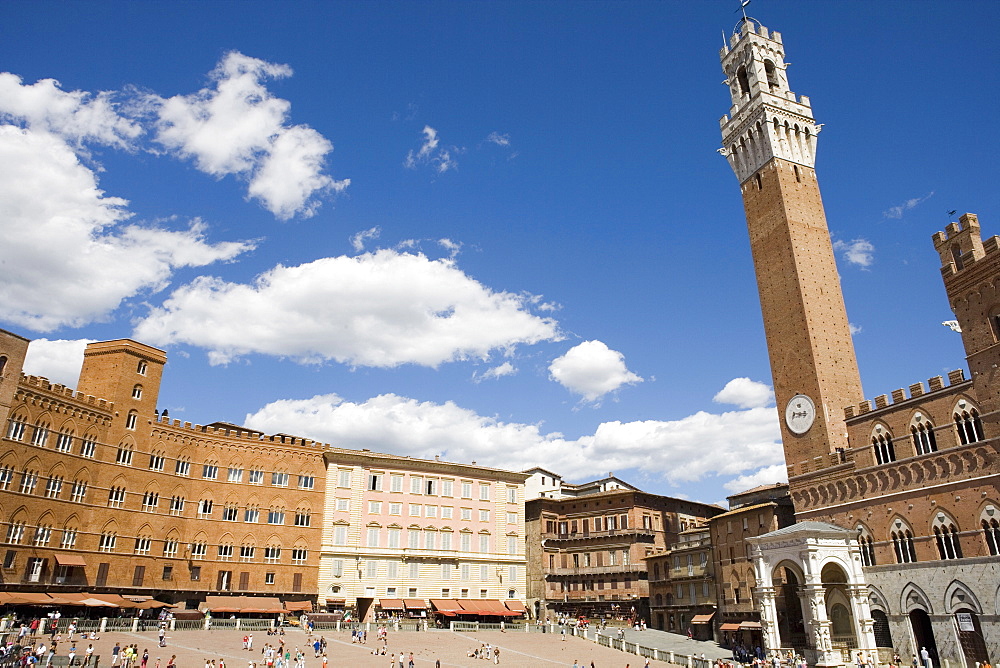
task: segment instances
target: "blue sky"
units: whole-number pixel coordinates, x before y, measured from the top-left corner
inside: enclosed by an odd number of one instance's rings
[[[34,339],[27,370],[75,387],[83,341],[132,337],[168,350],[169,362],[159,402],[174,417],[200,424],[223,420],[354,447],[520,469],[540,464],[577,482],[612,472],[649,491],[709,501],[784,476],[761,320],[738,183],[721,155],[718,120],[730,106],[717,52],[739,17],[735,2],[296,2],[113,3],[9,2],[0,35],[0,299],[0,326]],[[977,212],[988,236],[999,231],[995,119],[1000,78],[993,31],[999,5],[991,2],[757,2],[749,13],[784,36],[791,90],[811,97],[821,133],[817,167],[868,399],[965,365],[959,336],[940,324],[950,317],[930,236],[948,223],[947,210]]]

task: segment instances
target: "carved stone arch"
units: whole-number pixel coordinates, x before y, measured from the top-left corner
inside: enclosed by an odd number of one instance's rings
[[[268,536],[264,542],[265,545],[282,546],[282,540],[280,535],[276,533],[273,533]]]
[[[152,493],[159,493],[159,482],[154,478],[148,480],[142,491],[145,493],[149,492]]]
[[[856,480],[852,477],[848,477],[844,481],[849,491],[849,498],[853,498],[857,496],[859,492]]]
[[[19,468],[18,461],[18,453],[13,449],[9,449],[0,456],[0,466],[7,466],[9,465],[15,468]]]
[[[956,475],[963,473],[964,466],[960,457],[956,454],[952,453],[947,458],[947,460],[950,465],[950,469],[949,474]]]
[[[840,501],[845,501],[849,499],[849,492],[847,486],[843,480],[841,480],[836,482],[837,492],[837,499]]]
[[[32,456],[23,464],[22,469],[26,470],[30,469],[34,470],[38,470],[41,466],[41,462],[38,456],[32,453]]]
[[[119,443],[119,447],[126,446],[134,449],[136,444],[135,437],[131,434],[125,434],[121,439]]]
[[[151,536],[153,534],[153,530],[149,523],[143,523],[136,531],[136,536],[141,537],[145,535]]]
[[[965,469],[970,473],[976,471],[979,467],[978,461],[974,454],[965,450],[961,455]]]
[[[780,570],[786,568],[794,574],[797,579],[800,586],[805,583],[805,575],[803,570],[800,565],[791,560],[785,559],[774,565],[771,570],[771,581],[773,582],[777,579],[773,576]]]
[[[174,526],[170,526],[164,534],[165,540],[169,541],[170,540],[179,541],[180,536],[180,532],[178,528]]]
[[[944,609],[950,614],[963,609],[969,609],[978,614],[983,614],[983,609],[978,599],[970,588],[959,580],[953,580],[947,587],[943,601]]]
[[[914,463],[909,466],[914,482],[919,483],[924,480],[925,474],[924,470],[920,463]]]
[[[868,599],[871,610],[880,610],[886,614],[891,614],[891,610],[888,604],[886,596],[884,594],[879,588],[872,585],[868,585],[869,593]]]
[[[928,614],[935,614],[929,598],[921,588],[912,582],[908,582],[903,588],[900,597],[900,610],[907,614],[915,610],[922,610]]]
[[[24,522],[26,523],[28,515],[26,507],[23,504],[11,512],[8,521],[10,523]]]
[[[76,513],[72,513],[64,519],[62,524],[65,528],[73,524],[79,525],[81,522],[80,517]]]

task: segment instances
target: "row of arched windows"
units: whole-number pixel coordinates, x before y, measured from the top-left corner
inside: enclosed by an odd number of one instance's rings
[[[932,521],[931,532],[939,560],[959,559],[963,557],[962,542],[962,533],[959,529],[955,520],[940,510]],[[912,563],[917,561],[913,529],[901,518],[897,518],[892,524],[888,537],[893,549],[895,563]],[[1000,555],[1000,513],[994,505],[990,504],[983,509],[980,522],[983,537],[990,555]],[[875,547],[876,543],[869,529],[865,525],[857,525],[859,547],[863,566],[873,566],[877,564]]]
[[[963,445],[985,440],[982,422],[978,410],[968,405],[965,400],[961,400],[953,414],[953,423],[959,443]],[[910,426],[910,439],[915,455],[923,455],[938,451],[938,446],[935,431],[942,428],[937,428],[927,419],[918,412]],[[880,423],[875,426],[871,438],[871,444],[876,464],[881,465],[896,461],[897,457],[895,445],[900,440],[894,438],[891,431],[886,425]]]

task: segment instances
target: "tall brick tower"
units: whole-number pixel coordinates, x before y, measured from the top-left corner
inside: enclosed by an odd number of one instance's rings
[[[738,177],[742,191],[762,310],[777,404],[782,416],[781,426],[786,462],[811,460],[848,446],[843,407],[859,402],[863,396],[850,330],[814,165],[818,131],[808,99],[789,90],[781,35],[748,18],[742,21],[720,54],[732,99],[731,113],[720,120],[724,147],[720,149]]]

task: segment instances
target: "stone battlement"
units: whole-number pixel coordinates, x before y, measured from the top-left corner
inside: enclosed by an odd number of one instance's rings
[[[23,386],[31,387],[56,394],[71,400],[89,405],[104,411],[112,411],[114,407],[114,403],[102,398],[100,398],[80,392],[61,384],[51,384],[47,378],[39,376],[27,375],[22,373],[19,383]]]
[[[952,222],[945,229],[932,235],[933,243],[941,258],[941,272],[946,278],[959,272],[977,262],[1000,251],[1000,237],[996,236],[991,237],[984,242],[981,238],[980,225],[976,214],[966,213],[960,217],[959,222]]]
[[[256,431],[242,428],[231,428],[208,425],[193,424],[190,422],[173,419],[168,416],[159,415],[153,422],[157,424],[204,434],[214,435],[219,437],[249,441],[278,443],[289,446],[308,447],[323,449],[330,449],[329,444],[285,434],[266,435]]]
[[[904,389],[900,388],[893,391],[890,396],[885,394],[875,397],[874,401],[870,400],[863,401],[857,406],[847,406],[844,410],[844,418],[848,420],[882,409],[894,404],[898,404],[913,399],[924,397],[946,388],[955,386],[967,382],[963,369],[956,369],[948,373],[948,385],[946,387],[943,376],[935,376],[927,380],[929,391],[925,391],[924,384],[920,382],[909,385],[909,397]]]

